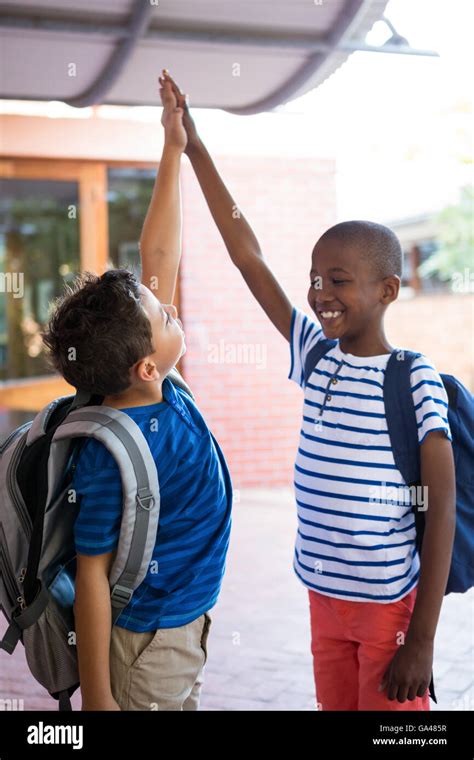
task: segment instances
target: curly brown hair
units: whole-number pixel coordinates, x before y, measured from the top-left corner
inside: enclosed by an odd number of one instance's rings
[[[66,286],[65,294],[55,300],[49,322],[42,334],[43,341],[49,350],[50,364],[75,388],[104,396],[124,392],[130,385],[130,369],[138,361],[153,352],[151,324],[141,304],[138,283],[133,273],[126,269],[112,269],[99,276],[89,272],[81,273],[71,286]]]

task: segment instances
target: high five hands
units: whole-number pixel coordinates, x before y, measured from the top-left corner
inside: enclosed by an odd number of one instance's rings
[[[167,69],[163,69],[162,75],[159,79],[161,87],[160,94],[162,93],[162,101],[164,94],[168,97],[167,93],[171,90],[172,95],[177,108],[182,110],[182,121],[187,137],[187,142],[183,151],[188,154],[201,143],[200,141],[195,124],[191,116],[188,105],[188,96],[182,92],[180,88],[171,76]]]

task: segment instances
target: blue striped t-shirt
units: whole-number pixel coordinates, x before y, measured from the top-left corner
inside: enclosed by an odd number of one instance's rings
[[[389,439],[383,396],[384,375],[390,354],[362,357],[342,352],[338,342],[320,361],[304,386],[304,367],[307,354],[324,335],[319,325],[299,310],[293,309],[291,332],[291,365],[289,377],[304,389],[303,417],[294,475],[298,522],[294,561],[295,572],[306,587],[326,595],[351,601],[388,603],[397,601],[408,593],[418,582],[420,563],[415,544],[416,534],[409,489],[395,463]],[[416,415],[420,445],[430,431],[441,429],[451,441],[447,415],[448,399],[439,374],[427,358],[423,355],[412,362],[411,385]]]
[[[189,395],[165,379],[162,386],[164,401],[155,404],[121,409],[134,420],[145,436],[157,466],[161,499],[159,522],[156,541],[149,570],[116,623],[120,626],[138,632],[182,626],[194,620],[214,606],[219,593],[225,566],[231,523],[232,485],[224,457],[198,409]],[[103,444],[90,438],[82,447],[71,487],[75,489],[80,505],[74,528],[76,551],[81,554],[96,555],[112,551],[118,546],[122,509],[122,489],[119,469],[114,459]]]

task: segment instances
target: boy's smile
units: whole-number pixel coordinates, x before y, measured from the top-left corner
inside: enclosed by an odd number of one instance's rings
[[[317,315],[322,325],[325,325],[327,329],[331,329],[335,327],[339,320],[343,315],[345,311],[344,309],[340,308],[329,309],[328,307],[321,307],[317,309]]]

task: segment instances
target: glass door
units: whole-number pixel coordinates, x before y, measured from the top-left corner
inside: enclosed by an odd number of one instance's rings
[[[35,412],[55,397],[72,393],[73,389],[49,366],[41,339],[41,332],[48,318],[50,302],[62,293],[65,285],[83,268],[98,272],[105,270],[108,251],[106,197],[106,171],[103,163],[18,159],[0,161],[0,439],[17,425],[33,417]]]
[[[63,288],[80,270],[78,203],[78,182],[34,179],[0,179],[0,275],[2,282],[0,289],[0,380],[17,380],[52,374],[43,349],[40,333],[47,321],[50,301],[61,293]]]

